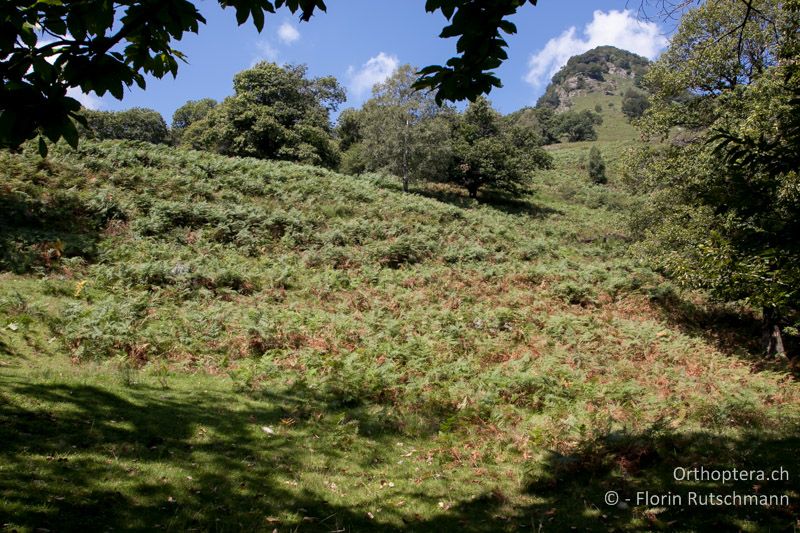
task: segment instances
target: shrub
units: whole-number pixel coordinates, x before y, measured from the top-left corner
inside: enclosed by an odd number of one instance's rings
[[[650,102],[647,96],[644,92],[632,88],[625,92],[622,102],[622,112],[627,116],[629,120],[635,119],[641,117],[650,106]]]
[[[395,240],[387,243],[381,243],[374,248],[373,256],[380,264],[395,269],[403,265],[419,263],[432,254],[432,247],[431,243],[416,235],[402,235]]]
[[[588,173],[592,182],[596,184],[604,184],[608,181],[605,172],[605,164],[600,151],[596,146],[593,145],[589,153],[588,166]]]

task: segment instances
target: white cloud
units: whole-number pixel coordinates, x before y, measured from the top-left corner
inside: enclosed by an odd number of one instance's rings
[[[351,66],[348,70],[347,74],[350,81],[349,85],[351,89],[356,96],[362,96],[376,84],[384,81],[397,69],[399,62],[397,57],[380,52],[378,55],[371,58],[358,69]]]
[[[296,41],[300,38],[300,33],[293,25],[288,22],[283,22],[280,26],[277,33],[278,37],[282,43],[287,44],[291,44]]]
[[[593,20],[585,26],[581,36],[573,25],[559,36],[548,41],[543,49],[532,55],[529,61],[529,69],[525,78],[528,83],[537,86],[547,83],[550,79],[567,61],[571,57],[602,45],[611,45],[653,59],[667,46],[668,40],[656,23],[639,21],[630,10],[619,11],[613,10],[606,12],[596,10],[593,15]]]
[[[251,68],[261,61],[278,62],[279,53],[277,49],[267,41],[258,41],[255,45],[257,50],[256,55],[252,61],[250,66]]]
[[[67,96],[71,97],[79,101],[84,108],[95,110],[101,109],[104,104],[101,98],[94,93],[93,92],[87,93],[82,92],[79,88],[71,88],[67,90]]]

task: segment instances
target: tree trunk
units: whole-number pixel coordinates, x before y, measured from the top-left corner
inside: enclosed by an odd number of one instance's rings
[[[779,324],[779,314],[774,308],[764,307],[762,311],[763,316],[762,329],[762,342],[768,357],[775,356],[785,356],[786,354]]]
[[[403,156],[403,178],[402,176],[403,190],[405,193],[409,192],[408,162],[408,131],[410,122],[407,118],[404,133]]]

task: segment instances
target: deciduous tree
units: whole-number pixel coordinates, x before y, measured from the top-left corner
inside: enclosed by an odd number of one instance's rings
[[[333,141],[329,113],[337,108],[345,99],[344,90],[333,77],[308,78],[306,66],[300,65],[279,66],[273,63],[262,62],[247,70],[238,73],[234,78],[235,95],[228,98],[209,112],[206,117],[191,124],[182,135],[182,143],[197,149],[215,151],[221,154],[287,160],[332,167],[338,165],[338,149]]]
[[[664,143],[643,148],[631,166],[632,183],[647,195],[634,218],[634,227],[641,239],[640,250],[671,276],[687,287],[704,289],[721,301],[743,301],[762,311],[767,353],[784,352],[784,333],[796,335],[800,305],[800,248],[797,237],[800,233],[800,120],[800,79],[797,62],[800,1],[759,0],[751,3],[756,12],[743,30],[739,26],[748,7],[732,10],[729,2],[711,0],[685,16],[671,46],[645,78],[653,96],[653,106],[640,121],[644,132]],[[745,35],[740,47],[739,32]]]
[[[604,161],[601,153],[597,146],[592,146],[589,153],[588,164],[588,173],[592,182],[596,184],[604,184],[607,182],[605,162]]]
[[[155,110],[144,108],[130,108],[132,109],[117,112],[84,110],[82,114],[86,121],[87,135],[92,138],[103,139],[119,139],[144,141],[156,144],[169,143],[171,139],[169,130],[162,116]]]
[[[538,168],[548,168],[552,160],[537,143],[541,140],[531,132],[517,127],[509,129],[503,128],[500,115],[492,107],[489,101],[484,97],[480,97],[470,104],[459,120],[454,145],[454,156],[450,174],[452,180],[466,188],[470,197],[476,198],[479,191],[484,188],[516,194],[520,194],[526,191],[531,183],[533,171]]]
[[[172,118],[172,132],[178,142],[184,131],[192,124],[205,118],[208,114],[217,104],[216,100],[209,98],[205,98],[199,100],[189,101],[175,111]]]
[[[367,170],[383,170],[403,178],[403,189],[407,190],[412,179],[428,180],[444,178],[452,152],[451,137],[453,109],[438,106],[432,93],[414,90],[415,69],[408,64],[399,68],[384,82],[375,86],[372,98],[366,102],[360,114],[361,157]]]

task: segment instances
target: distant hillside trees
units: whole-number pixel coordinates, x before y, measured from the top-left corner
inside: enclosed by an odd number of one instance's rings
[[[589,110],[582,111],[569,111],[559,114],[555,120],[556,134],[559,138],[564,137],[570,142],[597,140],[597,134],[595,126],[603,123],[603,119],[601,115]]]
[[[569,110],[558,114],[551,108],[545,106],[534,108],[524,108],[507,116],[504,120],[507,124],[533,130],[540,138],[542,144],[555,144],[561,142],[563,138],[569,142],[597,140],[596,126],[603,123],[603,117],[598,113],[590,110],[576,111]]]
[[[189,101],[174,112],[171,126],[173,135],[178,142],[184,131],[192,124],[205,118],[218,104],[216,100],[209,98],[204,99]]]
[[[650,100],[644,92],[631,87],[625,93],[623,97],[621,111],[627,116],[629,120],[639,119],[650,106]]]
[[[796,61],[800,51],[800,1],[764,0],[758,3],[758,17],[746,20],[747,5],[717,0],[710,0],[685,15],[671,45],[644,79],[654,102],[641,121],[642,132],[662,143],[643,146],[629,168],[630,182],[646,196],[634,215],[633,229],[640,239],[640,252],[685,287],[704,289],[717,300],[745,302],[762,311],[765,351],[769,354],[786,352],[786,337],[797,342],[800,325],[800,186],[800,67]]]
[[[504,117],[504,121],[508,127],[519,127],[534,132],[540,139],[540,144],[553,144],[559,142],[558,121],[558,116],[553,109],[546,107],[525,107]]]
[[[99,139],[116,139],[144,141],[156,144],[170,143],[171,137],[167,125],[162,116],[155,110],[144,108],[132,108],[124,111],[103,111],[83,110],[82,114],[87,122],[87,127],[83,128],[87,137]]]
[[[339,151],[333,140],[329,114],[345,101],[345,92],[334,77],[307,78],[307,67],[300,65],[279,66],[273,63],[261,62],[252,68],[239,73],[234,78],[234,95],[213,108],[205,117],[190,124],[183,133],[181,143],[195,148],[214,151],[225,155],[246,156],[269,159],[278,159],[332,167],[339,163]]]

